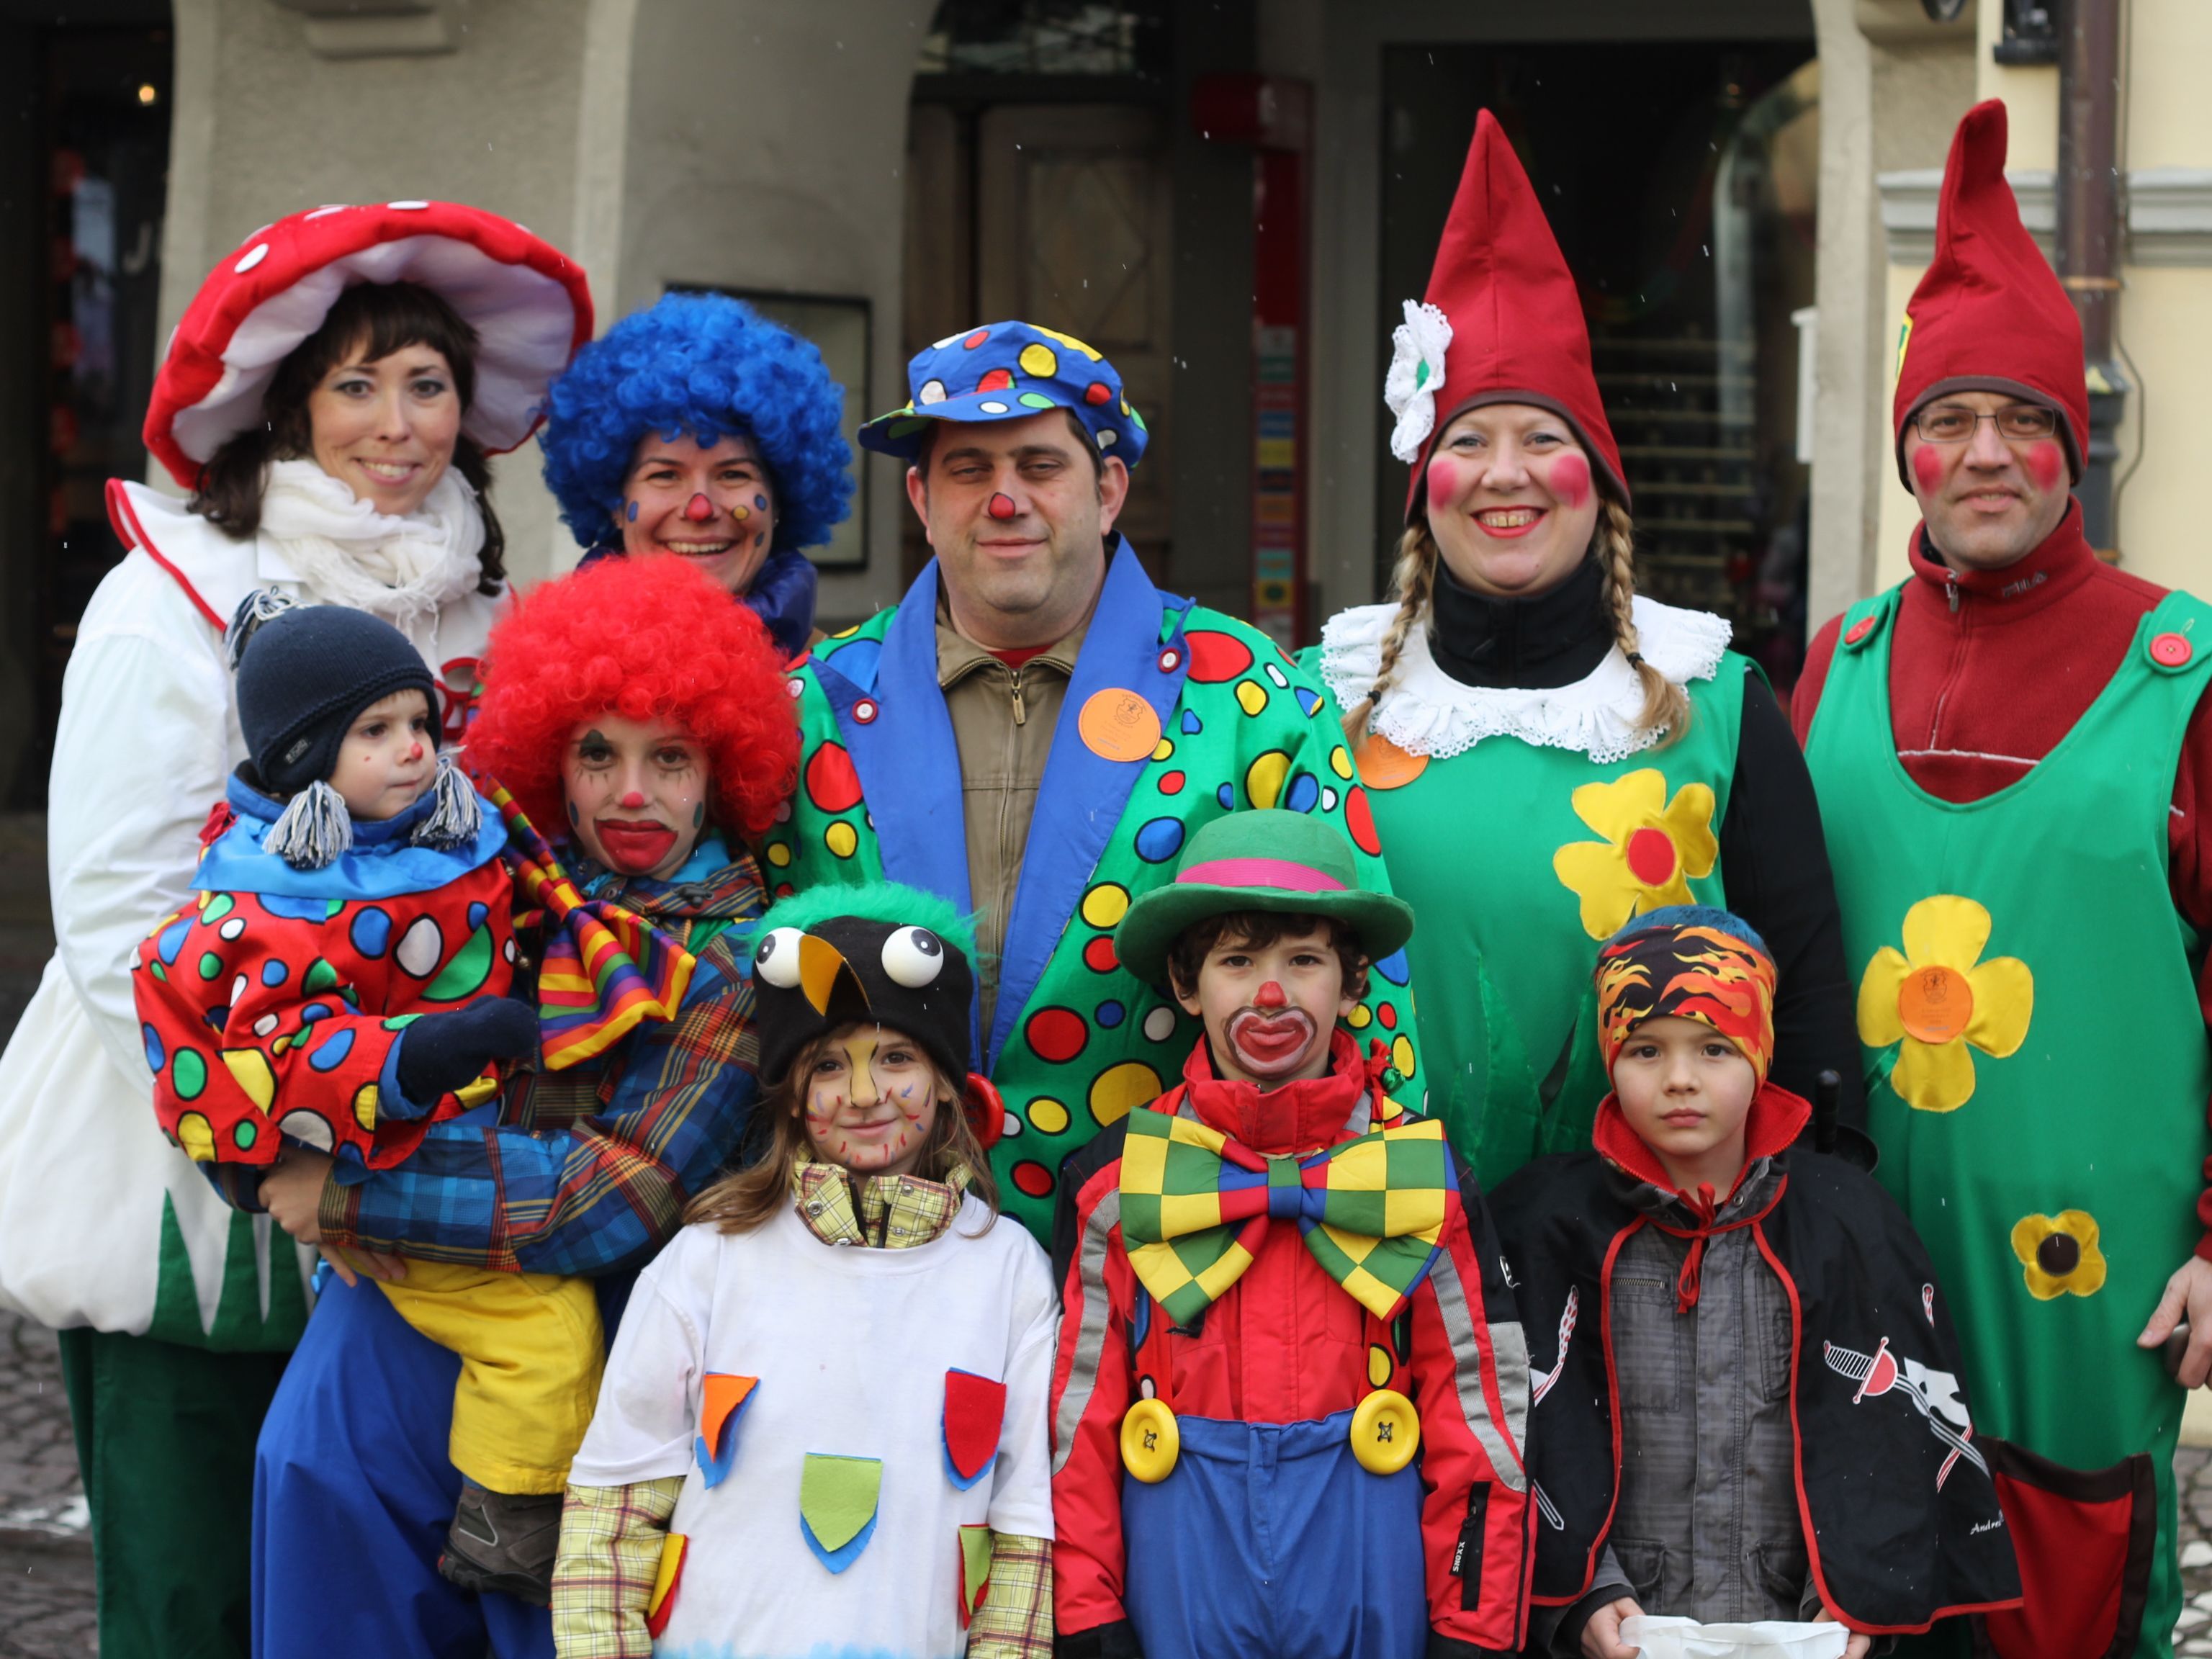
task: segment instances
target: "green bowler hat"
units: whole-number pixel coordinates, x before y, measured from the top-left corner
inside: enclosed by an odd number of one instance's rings
[[[1173,942],[1188,927],[1208,916],[1247,910],[1313,915],[1344,923],[1354,931],[1370,961],[1390,956],[1406,943],[1413,930],[1413,908],[1398,898],[1361,888],[1352,847],[1337,830],[1306,813],[1282,809],[1255,809],[1228,813],[1206,823],[1188,840],[1178,861],[1174,879],[1135,898],[1114,933],[1119,959],[1139,977],[1158,987],[1167,984],[1167,957]]]

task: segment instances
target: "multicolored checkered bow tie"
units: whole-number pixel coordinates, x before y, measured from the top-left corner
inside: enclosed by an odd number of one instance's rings
[[[543,1061],[549,1070],[565,1069],[606,1051],[644,1020],[672,1018],[687,989],[696,960],[681,945],[643,918],[612,902],[585,900],[547,842],[503,787],[491,782],[487,795],[501,811],[509,830],[508,859],[525,902],[544,910],[544,942],[538,986]]]
[[[1363,1305],[1385,1321],[1395,1317],[1436,1259],[1443,1227],[1460,1201],[1457,1170],[1438,1121],[1421,1120],[1376,1130],[1304,1158],[1263,1156],[1199,1122],[1149,1109],[1131,1112],[1121,1165],[1121,1230],[1136,1276],[1176,1324],[1187,1324],[1237,1279],[1255,1259],[1268,1225],[1275,1220],[1295,1221],[1314,1260]]]

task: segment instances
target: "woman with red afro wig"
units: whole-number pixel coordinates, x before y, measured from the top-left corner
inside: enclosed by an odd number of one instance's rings
[[[404,1255],[478,1270],[628,1279],[674,1234],[688,1202],[737,1158],[757,1100],[750,947],[766,901],[759,866],[744,843],[764,831],[794,781],[799,742],[793,702],[761,622],[701,572],[672,557],[610,562],[540,586],[491,631],[488,692],[467,738],[468,764],[504,785],[548,838],[517,832],[508,848],[519,876],[553,855],[581,897],[565,917],[546,903],[523,930],[515,994],[539,1005],[541,1045],[503,1078],[494,1111],[433,1123],[407,1163],[342,1184],[325,1154],[294,1147],[263,1182],[270,1210],[312,1218],[291,1231],[380,1278]],[[390,1585],[390,1594],[350,1593],[349,1652],[415,1655],[452,1649],[445,1632],[479,1628],[496,1653],[550,1652],[542,1591],[559,1534],[559,1500],[500,1496],[503,1522],[448,1460],[459,1358],[401,1319],[385,1296],[347,1271],[327,1285],[278,1388],[257,1465],[257,1536],[304,1541],[309,1560],[343,1564],[345,1585]],[[444,1520],[465,1503],[470,1550],[458,1550]]]
[[[490,635],[489,687],[466,740],[469,769],[504,786],[533,822],[551,836],[565,833],[562,763],[580,726],[608,715],[644,724],[665,720],[681,728],[705,750],[711,822],[748,842],[763,835],[795,784],[799,737],[785,676],[763,624],[706,576],[676,558],[604,562],[544,584],[526,595]]]

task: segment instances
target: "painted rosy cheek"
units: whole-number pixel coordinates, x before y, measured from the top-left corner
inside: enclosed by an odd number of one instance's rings
[[[1547,489],[1555,498],[1570,509],[1579,508],[1589,498],[1591,484],[1591,475],[1588,460],[1579,453],[1569,453],[1559,455],[1552,463],[1547,476]]]
[[[1431,512],[1447,510],[1462,490],[1462,468],[1449,456],[1438,456],[1431,460],[1428,470],[1426,484],[1428,502]]]
[[[2036,441],[2027,451],[2026,459],[2030,475],[2039,489],[2048,492],[2057,488],[2064,472],[2064,461],[2062,449],[2055,440],[2045,439]]]
[[[1942,459],[1933,447],[1923,446],[1914,452],[1911,459],[1913,474],[1919,489],[1923,493],[1932,494],[1942,486],[1946,469]]]

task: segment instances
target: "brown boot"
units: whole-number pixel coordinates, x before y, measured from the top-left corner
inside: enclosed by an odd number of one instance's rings
[[[522,1495],[495,1492],[466,1479],[438,1566],[442,1577],[461,1588],[479,1593],[498,1592],[540,1607],[548,1605],[563,1504],[562,1494]]]

